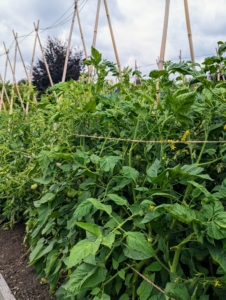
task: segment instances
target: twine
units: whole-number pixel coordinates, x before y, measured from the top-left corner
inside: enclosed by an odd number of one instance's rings
[[[166,144],[202,144],[206,143],[211,144],[226,143],[226,140],[214,141],[193,140],[182,141],[176,140],[175,141],[171,140],[172,141],[164,140],[147,140],[131,139],[117,138],[100,136],[96,136],[81,134],[74,134],[75,137],[82,137],[94,139],[102,139],[116,141],[121,141],[135,143],[141,143]]]

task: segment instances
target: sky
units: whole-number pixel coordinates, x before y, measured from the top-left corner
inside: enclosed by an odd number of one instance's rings
[[[39,32],[42,45],[44,46],[48,36],[68,41],[75,0],[1,0],[0,15],[0,73],[3,79],[5,72],[6,56],[3,41],[9,51],[9,56],[13,68],[15,57],[14,39],[12,30],[18,34],[19,45],[26,67],[31,65],[32,54],[35,40],[33,23],[40,20],[40,28]],[[136,60],[140,71],[144,74],[148,74],[152,70],[157,68],[156,61],[160,53],[165,7],[165,0],[107,0],[108,7],[117,48],[121,66],[134,68]],[[216,55],[217,41],[226,41],[226,20],[225,16],[226,6],[226,0],[188,0],[195,56],[197,62],[202,62],[207,56]],[[170,60],[179,63],[179,54],[181,50],[183,60],[190,60],[190,55],[183,0],[171,0],[167,40],[165,56],[166,61]],[[94,33],[94,27],[98,0],[78,0],[79,12],[85,45],[89,56]],[[105,9],[103,1],[101,3],[96,47],[102,54],[105,59],[116,62]],[[76,17],[74,25],[71,45],[83,51],[82,41]],[[17,50],[15,77],[17,81],[26,77],[21,59]],[[38,43],[36,47],[35,60],[42,57]],[[6,79],[12,80],[12,72],[8,64]]]

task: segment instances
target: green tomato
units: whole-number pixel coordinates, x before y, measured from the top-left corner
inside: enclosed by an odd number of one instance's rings
[[[38,185],[36,183],[32,185],[31,186],[32,191],[33,190],[37,189]]]

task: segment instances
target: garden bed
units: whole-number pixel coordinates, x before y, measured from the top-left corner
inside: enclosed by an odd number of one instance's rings
[[[7,230],[0,229],[0,272],[3,276],[14,296],[18,300],[26,299],[27,300],[31,300],[40,299],[44,300],[55,299],[55,296],[49,296],[49,289],[48,285],[40,284],[40,279],[36,279],[34,267],[28,267],[28,257],[24,255],[28,249],[23,246],[23,242],[24,232],[25,228],[23,224],[16,224],[13,230]]]

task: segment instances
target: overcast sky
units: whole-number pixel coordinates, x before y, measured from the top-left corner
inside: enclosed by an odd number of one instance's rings
[[[108,0],[109,11],[120,60],[122,67],[130,66],[134,68],[135,60],[143,73],[147,74],[151,70],[157,68],[156,61],[160,53],[165,5],[165,0]],[[13,40],[12,29],[19,34],[20,47],[26,66],[30,66],[34,42],[34,32],[25,39],[21,38],[34,30],[33,22],[40,20],[40,36],[43,46],[48,35],[52,37],[57,37],[67,40],[69,35],[74,0],[1,0],[0,13],[0,73],[4,78],[5,62],[6,58],[3,43],[4,41],[8,50],[12,44]],[[218,41],[226,41],[226,20],[225,16],[226,6],[226,0],[188,0],[193,38],[194,48],[196,60],[200,62],[208,55],[215,55],[215,49]],[[179,61],[178,57],[181,49],[183,60],[190,59],[183,0],[171,0],[165,60]],[[79,0],[80,17],[86,46],[89,55],[93,37],[97,0]],[[97,38],[96,48],[102,53],[104,58],[116,62],[115,58],[103,1],[102,0]],[[76,18],[73,33],[72,44],[82,50],[82,43]],[[19,80],[25,77],[21,60],[18,53],[16,67],[16,79]],[[9,54],[13,65],[14,59],[14,47]],[[37,43],[36,57],[42,57]],[[60,26],[50,29],[46,29],[55,23]],[[7,78],[11,78],[11,71],[8,66]]]

